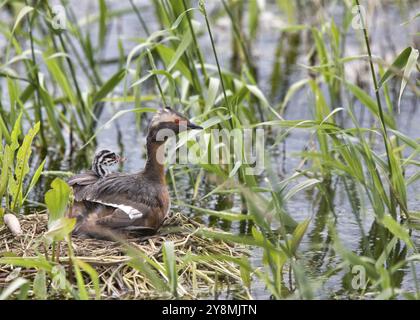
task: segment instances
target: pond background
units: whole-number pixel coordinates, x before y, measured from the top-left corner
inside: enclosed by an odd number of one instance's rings
[[[347,194],[351,188],[338,178],[332,181],[329,195],[334,211],[333,213],[315,190],[300,192],[287,203],[288,213],[298,222],[312,216],[312,222],[300,248],[300,254],[311,272],[310,277],[315,283],[341,261],[332,248],[326,222],[334,217],[338,234],[346,247],[358,253],[363,254],[362,232],[370,234],[374,217],[367,206],[359,221]],[[306,77],[309,71],[303,65],[309,65],[308,58],[309,42],[304,32],[290,36],[282,35],[281,28],[287,26],[287,18],[274,1],[264,1],[265,5],[257,37],[253,43],[252,55],[257,67],[258,85],[274,106],[281,103],[288,88],[294,83]],[[419,37],[413,35],[420,30],[419,19],[412,24],[403,25],[420,6],[418,1],[412,1],[403,6],[390,1],[375,6],[376,1],[369,1],[368,5],[375,8],[368,13],[368,25],[371,37],[372,53],[390,62],[407,46],[419,47]],[[145,163],[145,138],[147,119],[139,126],[133,114],[125,114],[97,134],[97,149],[107,148],[116,151],[127,159],[120,170],[131,172],[141,170]],[[118,59],[118,40],[122,41],[126,54],[137,44],[131,38],[146,36],[133,11],[110,20],[108,38],[102,59],[101,72],[104,78],[108,78],[120,68],[111,60]],[[302,152],[311,140],[311,132],[304,130],[293,130],[283,143],[272,145],[272,139],[267,139],[266,148],[270,153],[273,167],[281,178],[291,176],[300,165]],[[221,5],[218,1],[207,1],[208,11],[212,17],[216,48],[222,68],[234,69],[230,20],[224,15],[217,15]],[[399,129],[409,137],[420,139],[420,119],[419,102],[410,90],[406,90],[401,105],[401,113],[397,116]],[[49,151],[50,159],[46,166],[50,170],[59,170],[77,172],[87,168],[88,164],[80,155],[88,151],[92,153],[95,147],[82,150],[67,150],[64,158],[51,147]],[[291,98],[284,114],[284,119],[313,119],[313,94],[305,88]],[[323,288],[317,289],[317,298],[358,297],[357,291],[347,290],[343,279],[344,273],[339,273],[328,279]],[[214,226],[237,233],[249,232],[250,228],[245,224],[229,222],[199,214],[191,209],[175,206],[173,210],[180,210],[210,226]],[[240,198],[229,196],[213,195],[202,201],[194,201],[195,205],[211,209],[240,212]],[[367,88],[372,88],[367,61],[357,60],[346,64],[345,70],[349,81]],[[366,53],[358,31],[351,28],[347,36],[344,56],[352,56]],[[70,0],[69,4],[81,21],[98,12],[97,2]],[[160,30],[153,7],[148,0],[134,1],[139,8],[151,32]],[[174,169],[176,177],[178,196],[188,203],[192,194],[190,181],[175,164]],[[106,103],[98,127],[107,122],[117,111],[132,109],[135,103]],[[325,19],[333,17],[339,26],[343,10],[338,1],[325,1],[323,13]],[[410,185],[408,197],[410,211],[420,211],[420,183]],[[320,17],[313,14],[311,5],[306,6],[304,1],[303,10],[298,13],[298,23],[316,25]],[[31,200],[41,202],[52,178],[44,177],[32,194]],[[251,292],[255,299],[269,299],[270,295],[263,284],[256,280],[252,283]],[[400,280],[403,288],[409,291],[415,291],[415,284],[409,271],[403,269]],[[357,114],[362,125],[369,126],[375,120],[355,101]],[[198,40],[207,59],[213,62],[211,46],[207,36],[200,36]],[[130,9],[129,1],[107,1],[108,10]],[[216,185],[210,180],[200,186],[198,199],[207,194]],[[254,266],[259,267],[262,253],[255,249],[252,255]],[[420,232],[414,229],[412,236],[414,242],[420,250]],[[394,100],[398,97],[399,84],[396,80],[392,86]],[[97,24],[90,24],[90,33],[97,33]],[[115,97],[121,95],[123,90],[120,86],[114,93]],[[25,208],[29,212],[40,208],[35,205]],[[40,156],[34,156],[33,167],[39,162]],[[194,15],[200,23],[205,23],[200,15]],[[279,77],[274,76],[275,68],[280,68]],[[2,19],[10,19],[5,12],[1,12]],[[420,279],[420,266],[415,272]],[[370,243],[372,251],[377,243]],[[349,119],[343,119],[344,123],[350,124]],[[88,85],[81,80],[80,86]],[[150,81],[150,91],[154,90]],[[414,172],[406,172],[409,177]],[[261,185],[265,184],[262,176]],[[336,105],[343,108],[347,105]],[[235,297],[229,295],[220,297]]]

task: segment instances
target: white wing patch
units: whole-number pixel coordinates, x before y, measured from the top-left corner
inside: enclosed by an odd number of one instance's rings
[[[128,215],[130,219],[137,219],[143,217],[143,213],[136,209],[130,206],[126,205],[109,203],[104,202],[99,200],[94,199],[92,200],[88,200],[90,201],[99,203],[104,205],[109,206],[120,209]]]

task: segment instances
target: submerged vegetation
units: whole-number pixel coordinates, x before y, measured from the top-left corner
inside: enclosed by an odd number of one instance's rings
[[[79,299],[172,297],[176,298],[217,297],[254,298],[296,299],[337,298],[420,299],[420,274],[419,235],[420,213],[419,182],[420,150],[418,128],[408,129],[414,116],[419,120],[418,31],[414,30],[419,20],[415,1],[318,1],[198,0],[91,1],[87,14],[72,1],[3,1],[0,5],[0,45],[4,53],[0,58],[0,183],[1,215],[14,214],[22,221],[24,236],[13,236],[5,226],[0,226],[0,298],[72,298]],[[124,155],[143,148],[137,134],[145,131],[149,119],[161,105],[169,105],[187,115],[202,126],[207,144],[198,158],[210,158],[214,153],[228,155],[226,163],[201,161],[191,164],[168,163],[167,178],[176,212],[156,238],[141,241],[111,243],[71,238],[74,220],[63,217],[73,198],[64,178],[89,166],[95,147],[111,134]],[[239,152],[247,159],[264,159],[264,169],[250,174],[257,164],[238,161],[233,151],[237,146],[220,140],[210,129],[228,130],[264,129],[264,139],[241,142]],[[183,134],[167,153],[174,155],[183,146],[196,153],[196,136]],[[375,18],[389,13],[395,33],[375,23]],[[399,31],[406,34],[397,45],[391,42]],[[123,21],[129,20],[129,33],[120,33]],[[382,53],[379,45],[382,34],[387,45]],[[128,170],[138,169],[137,164],[122,168]],[[247,145],[255,145],[250,155]]]

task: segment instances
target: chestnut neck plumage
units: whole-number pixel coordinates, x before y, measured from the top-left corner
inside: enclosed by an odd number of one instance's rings
[[[159,148],[166,142],[164,141],[156,141],[155,134],[156,130],[151,129],[149,132],[147,138],[147,145],[146,143],[147,151],[147,159],[144,171],[144,175],[152,180],[156,180],[163,184],[166,184],[165,180],[165,176],[164,165],[158,160],[163,160],[158,158],[158,152]]]

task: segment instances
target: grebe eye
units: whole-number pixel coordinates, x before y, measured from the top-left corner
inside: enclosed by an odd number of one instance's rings
[[[177,123],[178,125],[180,121],[177,117],[175,120],[176,125]]]

